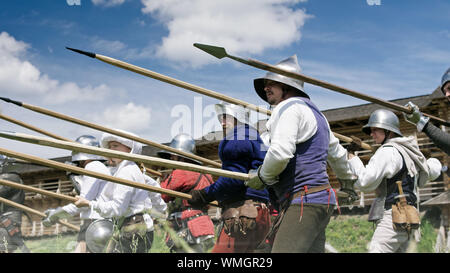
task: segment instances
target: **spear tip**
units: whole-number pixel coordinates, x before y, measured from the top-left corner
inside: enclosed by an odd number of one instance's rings
[[[96,54],[94,53],[81,50],[73,48],[67,47],[66,48],[66,49],[82,54],[92,58],[96,58]]]
[[[15,104],[19,106],[23,106],[23,103],[18,101],[12,100],[8,98],[2,97],[0,97],[0,99],[6,102]]]
[[[221,59],[228,56],[225,49],[226,48],[214,46],[203,44],[198,43],[194,43],[193,45],[198,48],[215,57],[219,59]]]

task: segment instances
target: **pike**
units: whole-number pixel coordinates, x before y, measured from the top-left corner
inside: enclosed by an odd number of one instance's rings
[[[364,100],[390,108],[410,115],[413,111],[412,108],[404,106],[398,104],[361,93],[345,88],[301,74],[289,71],[283,69],[257,60],[249,59],[245,59],[231,55],[226,52],[225,48],[216,46],[194,43],[194,46],[219,59],[227,57],[241,63],[260,69],[283,75],[291,78],[300,80],[310,84],[322,87],[334,91]],[[424,113],[422,114],[446,126],[450,126],[450,122],[444,120],[440,118]]]
[[[192,91],[233,104],[240,105],[257,112],[262,113],[267,115],[271,115],[271,111],[246,102],[241,100],[230,97],[214,91],[210,90],[179,80],[170,77],[138,66],[127,63],[123,61],[99,54],[85,51],[68,47],[66,49],[70,50],[89,57],[94,58],[114,66],[140,74],[161,81]],[[337,133],[333,132],[333,133],[338,139],[348,143],[352,143],[352,139]],[[372,150],[371,146],[365,143],[362,143],[362,148],[369,150]]]
[[[45,190],[22,184],[2,179],[0,179],[0,184],[5,186],[22,190],[29,191],[37,193],[48,196],[67,201],[72,202],[78,201],[77,200],[77,198],[70,196],[62,194],[59,194],[51,191]]]
[[[136,182],[121,178],[111,176],[70,165],[42,158],[5,149],[0,147],[0,153],[12,157],[17,158],[42,165],[75,173],[85,175],[112,182],[132,187],[163,194],[184,199],[191,199],[192,195],[184,193]],[[209,172],[220,171],[220,173],[230,173],[237,177],[240,174],[248,178],[248,174],[229,172],[231,171],[224,171],[219,169],[200,166],[193,164],[178,162],[171,163],[170,160],[160,159],[166,161],[168,161],[171,166],[181,166],[180,169],[182,168],[186,169],[192,166],[191,170],[198,166],[202,168],[200,172],[204,173]],[[80,146],[86,146],[86,148],[79,148],[79,150],[88,151],[91,153],[98,152],[97,149],[103,150],[102,153],[104,152],[110,155],[114,154],[115,157],[120,158],[127,158],[126,153],[119,152],[115,153],[109,152],[110,150],[83,145]],[[217,202],[211,202],[210,205],[218,206]],[[66,144],[77,145],[76,143],[66,142]],[[140,155],[137,155],[136,158],[140,158],[144,161]],[[52,141],[60,141],[58,140],[48,139]],[[160,158],[156,158],[155,163],[156,161]]]
[[[250,176],[246,173],[235,172],[184,162],[176,161],[154,157],[123,152],[80,144],[75,142],[58,140],[49,138],[36,136],[14,132],[0,131],[0,137],[39,145],[86,153],[99,155],[112,158],[119,158],[124,160],[128,160],[141,163],[170,168],[175,168],[197,172],[210,174],[218,176],[222,176],[242,180],[248,180]],[[1,147],[0,149],[0,155],[1,153]]]
[[[68,139],[49,132],[41,129],[32,125],[26,123],[8,116],[4,115],[5,114],[0,114],[0,118],[7,121],[26,128],[31,130],[42,134],[56,139],[67,141],[72,141]]]
[[[18,133],[0,131],[0,137],[26,142],[34,144],[64,149],[77,151],[110,157],[114,157],[137,162],[148,163],[154,165],[193,171],[203,173],[207,173],[215,175],[233,178],[241,180],[249,180],[249,175],[245,173],[234,172],[220,169],[201,166],[194,164],[169,160],[140,155],[135,155],[123,152],[89,146],[73,142],[69,142],[34,136]],[[42,165],[90,176],[109,181],[163,194],[184,199],[192,199],[191,195],[167,189],[155,187],[118,178],[87,170],[70,165],[50,160],[40,158],[7,150],[0,147],[0,153],[12,157],[19,158],[24,160]],[[24,185],[17,184],[24,189],[37,192],[43,194],[47,194],[53,197],[59,198],[63,198],[68,201],[74,202],[73,197],[58,194],[35,188]],[[8,183],[10,185],[14,182],[5,181],[0,179],[0,184]],[[212,201],[209,205],[218,206],[217,201]],[[338,191],[338,196],[345,196],[345,193]]]
[[[32,213],[42,217],[43,218],[47,217],[45,213],[33,209],[23,205],[9,200],[4,198],[0,197],[0,202],[4,203],[10,206],[18,208],[26,212]],[[65,226],[75,230],[79,232],[80,230],[80,228],[72,224],[58,220],[58,223]]]
[[[26,123],[15,119],[11,117],[4,115],[0,113],[0,118],[15,124],[26,128],[40,133],[59,140],[68,141],[73,141],[55,134],[49,132],[32,125]],[[153,175],[155,175],[161,177],[163,176],[163,174],[159,172],[146,167],[142,163],[141,167],[147,172]],[[21,163],[25,163],[27,162],[23,162]]]
[[[189,153],[167,146],[146,139],[113,129],[92,123],[79,119],[36,106],[13,100],[4,97],[0,97],[0,99],[6,102],[14,104],[21,107],[46,115],[84,126],[94,129],[112,134],[136,141],[142,143],[152,146],[178,154],[182,155],[189,158],[195,159],[206,164],[221,168],[221,164],[211,160]]]

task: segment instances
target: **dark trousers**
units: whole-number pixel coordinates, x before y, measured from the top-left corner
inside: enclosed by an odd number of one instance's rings
[[[301,209],[301,205],[290,205],[285,213],[275,237],[272,249],[272,253],[325,253],[325,240],[326,242],[325,231],[334,209],[334,205],[303,203],[303,212],[300,222]]]
[[[149,231],[143,236],[138,233],[130,234],[128,234],[124,236],[121,234],[119,241],[119,245],[117,250],[121,253],[148,253],[152,245],[153,241],[154,232],[153,231]]]

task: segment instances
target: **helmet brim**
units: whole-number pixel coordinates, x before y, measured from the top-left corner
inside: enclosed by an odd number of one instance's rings
[[[263,99],[264,101],[268,102],[265,90],[264,91],[265,85],[265,80],[270,80],[281,83],[281,84],[285,84],[285,83],[271,79],[267,78],[257,78],[259,79],[254,79],[254,86],[255,90],[259,97]],[[297,89],[299,88],[291,87],[294,88],[296,90],[299,95],[299,96],[304,97],[310,99],[310,98],[306,93],[301,90]]]

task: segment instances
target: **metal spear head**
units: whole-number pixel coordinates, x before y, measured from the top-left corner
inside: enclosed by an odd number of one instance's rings
[[[219,59],[223,58],[228,56],[225,49],[226,48],[214,46],[197,43],[194,43],[194,46]]]
[[[73,48],[67,47],[66,48],[66,49],[76,52],[80,54],[82,54],[92,58],[95,58],[96,56],[96,54],[94,53],[81,50]]]

